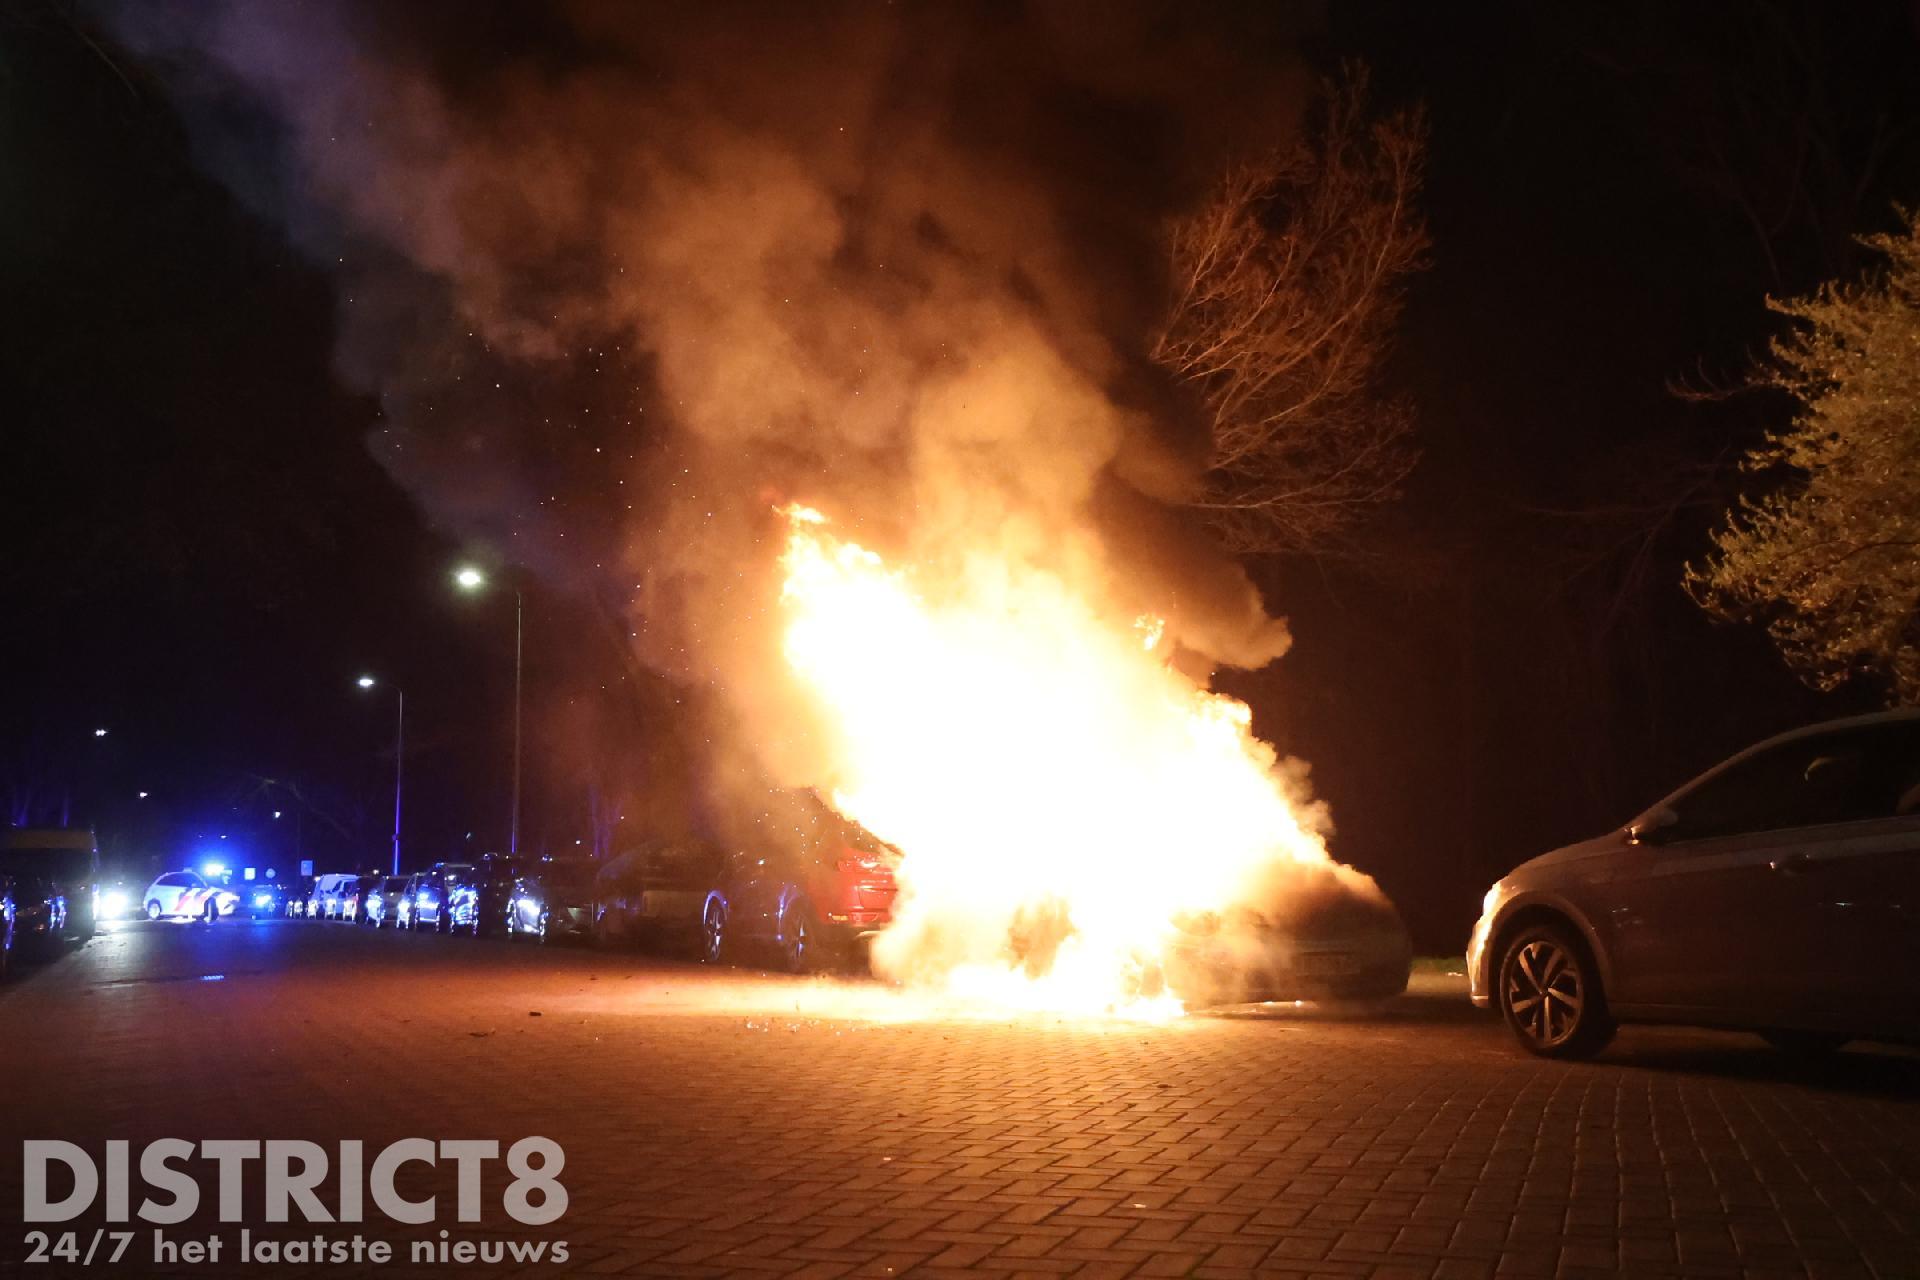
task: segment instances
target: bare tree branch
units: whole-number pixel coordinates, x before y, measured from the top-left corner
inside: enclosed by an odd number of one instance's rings
[[[1407,440],[1412,420],[1406,404],[1375,396],[1371,386],[1399,313],[1403,279],[1423,264],[1429,241],[1417,206],[1427,128],[1419,110],[1370,117],[1365,67],[1350,63],[1324,84],[1306,135],[1298,146],[1231,169],[1206,203],[1170,229],[1173,293],[1153,357],[1197,386],[1211,418],[1212,448],[1205,495],[1195,502],[1233,550],[1250,553],[1313,549],[1373,506],[1394,496],[1416,457]]]

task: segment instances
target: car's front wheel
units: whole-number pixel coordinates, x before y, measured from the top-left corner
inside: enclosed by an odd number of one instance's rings
[[[147,918],[151,921],[158,921],[162,915],[162,909],[158,900],[151,900],[146,903],[145,911]]]
[[[1582,1058],[1594,1055],[1610,1041],[1616,1028],[1606,1004],[1597,968],[1583,943],[1563,926],[1537,925],[1519,931],[1506,948],[1499,972],[1498,1001],[1504,1019],[1525,1048],[1538,1055],[1554,1058]]]

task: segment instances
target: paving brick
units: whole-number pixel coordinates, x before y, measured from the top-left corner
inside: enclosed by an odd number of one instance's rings
[[[553,1228],[518,1229],[494,1211],[473,1238],[572,1241],[578,1270],[605,1275],[960,1275],[1428,1276],[1438,1279],[1628,1275],[1764,1278],[1920,1276],[1920,1068],[1911,1054],[1844,1054],[1814,1075],[1783,1069],[1757,1041],[1705,1032],[1628,1030],[1599,1064],[1548,1064],[1517,1053],[1499,1026],[1447,994],[1364,1020],[1294,1012],[1126,1027],[1048,1019],[973,1022],[869,1015],[887,999],[874,988],[669,965],[631,954],[561,951],[296,923],[127,931],[0,989],[0,1025],[60,1027],[54,1038],[0,1034],[0,1133],[99,1142],[176,1135],[391,1139],[546,1134],[566,1147],[570,1210]],[[19,1160],[0,1151],[0,1204],[19,1204]],[[410,1231],[370,1222],[368,1233],[405,1242]],[[17,1245],[0,1240],[0,1272],[18,1262]]]

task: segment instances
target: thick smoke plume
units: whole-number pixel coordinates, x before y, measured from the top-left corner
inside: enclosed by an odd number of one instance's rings
[[[966,547],[1061,574],[1111,616],[1163,615],[1185,665],[1261,665],[1288,639],[1244,576],[1181,513],[1205,453],[1195,414],[1146,359],[1165,297],[1163,227],[1239,152],[1285,141],[1308,85],[1289,55],[1295,18],[1269,5],[1218,9],[1197,20],[1176,5],[389,5],[198,3],[106,9],[108,25],[179,102],[207,163],[337,276],[339,368],[381,406],[371,447],[439,522],[520,562],[613,599],[649,667],[719,695],[726,722],[757,748],[755,765],[785,783],[829,786],[776,648],[778,503],[804,500],[889,557],[934,569]]]

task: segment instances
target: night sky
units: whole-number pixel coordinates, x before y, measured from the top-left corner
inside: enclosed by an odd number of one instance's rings
[[[1678,575],[1741,482],[1732,459],[1788,410],[1762,394],[1700,400],[1675,391],[1731,383],[1775,325],[1763,304],[1864,265],[1852,236],[1893,226],[1896,205],[1920,201],[1920,6],[1879,0],[1855,5],[1591,6],[1336,4],[1295,14],[1274,61],[1365,59],[1384,102],[1425,104],[1432,122],[1426,191],[1433,264],[1414,283],[1386,380],[1415,405],[1422,458],[1404,493],[1338,555],[1260,561],[1250,568],[1296,643],[1272,668],[1222,681],[1254,705],[1258,730],[1308,760],[1335,817],[1334,854],[1379,877],[1428,948],[1459,946],[1487,883],[1522,858],[1620,822],[1729,750],[1795,723],[1877,706],[1876,689],[1817,696],[1796,682],[1758,631],[1714,625],[1681,593]],[[390,410],[339,373],[333,267],[234,184],[273,132],[240,103],[181,105],[96,11],[18,0],[0,12],[0,143],[10,196],[0,206],[6,332],[0,343],[5,681],[0,750],[15,821],[94,823],[109,855],[144,871],[226,843],[260,866],[304,852],[329,866],[380,860],[391,820],[393,700],[353,686],[363,670],[406,688],[409,862],[504,847],[511,734],[514,587],[527,606],[526,846],[555,851],[591,836],[577,743],[589,737],[651,770],[677,694],[625,653],[603,598],[566,567],[423,510],[368,447]],[[618,443],[640,375],[607,379],[637,357],[611,351],[542,374],[599,445]],[[549,40],[531,11],[489,6],[455,59],[485,58],[487,43]],[[462,597],[448,575],[469,558],[495,573],[493,591]],[[531,452],[518,463],[531,489],[563,463]],[[536,413],[544,384],[524,381],[515,393]]]

